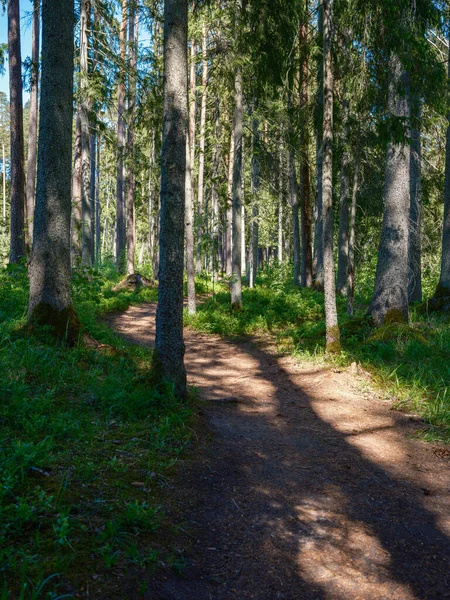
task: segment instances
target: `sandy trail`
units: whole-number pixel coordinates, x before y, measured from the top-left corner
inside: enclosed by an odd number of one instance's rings
[[[200,412],[200,440],[191,458],[185,462],[174,485],[177,515],[185,518],[189,548],[187,565],[180,577],[167,573],[152,578],[148,598],[163,600],[276,600],[328,599],[351,600],[430,600],[450,597],[450,451],[411,438],[422,425],[415,418],[390,410],[390,405],[363,391],[361,383],[351,373],[301,365],[288,357],[278,357],[271,346],[247,341],[237,343],[185,330],[187,377],[207,402]],[[153,345],[155,305],[141,305],[107,318],[110,325],[131,342]]]

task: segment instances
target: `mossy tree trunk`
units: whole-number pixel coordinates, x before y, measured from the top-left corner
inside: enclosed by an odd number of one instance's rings
[[[78,337],[80,326],[72,305],[70,250],[71,182],[71,150],[72,138],[74,11],[74,0],[60,0],[56,3],[51,0],[42,0],[43,43],[42,48],[42,76],[36,201],[32,255],[29,269],[30,291],[28,314],[29,322],[52,326],[56,337],[66,337],[69,343],[74,343]]]
[[[187,32],[188,10],[187,0],[165,0],[164,21],[164,44],[163,125],[161,163],[160,253],[158,300],[156,320],[156,364],[161,378],[173,384],[175,395],[183,397],[187,395],[184,361],[185,348],[183,338],[183,290],[184,242],[187,130],[188,123],[187,80]]]

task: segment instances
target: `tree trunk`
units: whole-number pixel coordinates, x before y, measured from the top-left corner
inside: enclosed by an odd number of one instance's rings
[[[315,225],[314,246],[315,253],[314,260],[314,287],[322,291],[324,284],[323,229],[323,161],[324,157],[323,140],[324,91],[324,84],[323,80],[324,72],[324,57],[319,61],[317,78],[318,82],[317,102],[318,104],[318,119],[316,139],[316,176],[317,184],[316,217]],[[319,0],[318,13],[319,45],[323,40],[324,30],[324,4],[323,0]]]
[[[360,159],[359,136],[359,130],[358,133],[355,151],[354,173],[350,214],[349,236],[348,253],[348,263],[347,286],[347,312],[349,315],[353,315],[354,305],[354,293],[355,271],[355,256],[356,222],[357,196],[359,180],[359,164]]]
[[[422,207],[421,190],[421,138],[420,123],[421,113],[420,100],[416,94],[412,99],[411,114],[410,157],[410,202],[409,245],[409,267],[408,290],[408,299],[410,303],[422,301],[421,251],[421,211]]]
[[[242,217],[241,209],[242,203],[242,147],[243,125],[243,105],[242,72],[240,66],[236,67],[235,82],[234,142],[233,194],[232,219],[232,269],[231,292],[231,303],[234,308],[242,308],[241,262],[241,239]]]
[[[246,273],[246,239],[245,235],[246,231],[245,227],[245,140],[242,136],[241,151],[241,217],[241,276]]]
[[[127,176],[127,226],[126,230],[127,244],[127,273],[132,275],[135,271],[135,147],[135,115],[136,93],[136,72],[138,40],[138,20],[135,0],[130,1],[129,28],[129,57],[128,66],[129,88],[129,120],[127,142],[128,147]]]
[[[35,195],[36,180],[37,138],[38,104],[39,61],[40,16],[40,0],[34,0],[33,10],[32,33],[32,64],[31,79],[30,102],[30,111],[28,137],[28,151],[27,168],[26,191],[27,220],[28,240],[31,248],[33,236],[33,226]]]
[[[277,254],[278,264],[281,265],[283,260],[283,146],[284,146],[282,137],[280,138],[279,157],[279,166],[278,193],[278,241]]]
[[[445,174],[444,193],[444,211],[442,241],[442,251],[440,272],[440,276],[438,285],[434,295],[437,298],[445,296],[450,296],[450,110],[447,115],[448,124],[446,134]],[[450,34],[449,36],[448,72],[447,92],[447,96],[450,97]]]
[[[192,173],[191,150],[190,136],[188,135],[186,141],[187,145],[186,150],[186,193],[185,220],[186,242],[186,260],[187,282],[187,291],[188,315],[196,315],[195,267],[194,262],[194,215]],[[189,134],[191,130],[191,115],[195,110],[195,100],[191,96],[189,104],[189,113],[190,121]],[[192,77],[193,73],[191,68],[190,76]]]
[[[101,215],[100,192],[100,151],[101,141],[99,132],[97,132],[96,139],[97,156],[96,163],[96,171],[95,194],[95,236],[96,241],[95,245],[96,251],[95,259],[98,264],[101,260]]]
[[[228,170],[228,185],[227,189],[228,193],[227,201],[226,222],[226,275],[231,277],[232,271],[232,255],[233,237],[232,239],[233,231],[233,220],[232,216],[233,212],[232,206],[233,202],[233,173],[235,157],[235,127],[233,122],[231,134]]]
[[[212,264],[213,276],[214,278],[214,273],[217,273],[219,266],[219,211],[219,196],[217,183],[219,168],[219,137],[220,115],[220,108],[219,101],[217,98],[215,109],[214,140],[213,158],[212,161],[213,167],[211,189],[212,230]]]
[[[125,177],[124,160],[125,138],[125,123],[124,119],[125,105],[125,88],[126,68],[127,18],[128,0],[122,0],[122,17],[120,31],[120,60],[118,94],[118,110],[117,133],[117,167],[116,190],[116,215],[115,256],[117,268],[120,273],[125,272],[126,244],[125,185],[124,179]]]
[[[73,262],[78,263],[81,257],[81,229],[82,207],[82,156],[81,133],[81,127],[80,110],[79,106],[76,115],[75,133],[74,164],[72,186],[73,219],[72,230],[72,248]]]
[[[91,216],[91,263],[94,264],[96,259],[96,244],[95,246],[96,238],[95,230],[96,222],[96,197],[97,175],[97,132],[95,128],[90,136],[90,202],[91,206],[90,210]]]
[[[73,85],[74,5],[72,0],[42,0],[43,41],[42,50],[42,76],[36,202],[32,255],[29,269],[30,289],[28,316],[30,323],[48,325],[52,327],[56,336],[67,340],[68,344],[74,344],[79,337],[80,325],[72,305],[70,251],[71,167]]]
[[[200,120],[199,160],[198,184],[197,207],[197,216],[198,220],[197,227],[197,243],[196,266],[196,272],[200,273],[202,269],[201,259],[202,249],[203,222],[204,218],[203,211],[204,197],[204,164],[205,142],[206,114],[207,90],[208,67],[207,54],[207,28],[204,20],[202,26],[202,94]]]
[[[4,142],[2,142],[2,146],[3,176],[3,221],[6,226],[6,167],[5,150],[5,146]]]
[[[292,225],[294,253],[294,285],[299,286],[301,283],[301,255],[300,238],[299,217],[298,194],[298,187],[295,166],[294,148],[290,148],[289,153],[289,178],[291,203]]]
[[[90,107],[90,102],[88,96],[88,33],[90,26],[90,11],[91,5],[90,0],[80,0],[80,61],[81,83],[81,99],[80,108],[81,130],[82,160],[82,262],[84,266],[92,266],[92,247],[93,241],[92,237],[91,190],[91,170],[90,133],[89,113]]]
[[[340,337],[337,314],[336,302],[335,279],[333,248],[333,222],[332,199],[332,163],[333,141],[333,81],[332,58],[332,8],[333,0],[323,0],[323,75],[324,104],[323,123],[323,166],[322,175],[323,211],[323,252],[324,274],[324,298],[326,329],[326,348],[328,352],[340,353]]]
[[[300,54],[301,58],[300,83],[300,111],[301,117],[300,140],[300,209],[301,231],[301,269],[300,284],[304,287],[312,287],[313,281],[311,215],[310,182],[309,147],[308,91],[309,61],[308,32],[308,2],[305,0],[304,13],[299,31]]]
[[[172,384],[176,396],[187,396],[184,356],[185,348],[183,340],[183,282],[184,248],[185,193],[186,179],[186,131],[188,123],[187,108],[187,23],[188,19],[187,0],[165,0],[164,21],[164,76],[163,127],[161,161],[160,259],[155,351],[159,373],[162,379]]]
[[[337,287],[337,292],[341,294],[346,294],[348,263],[348,233],[349,211],[349,168],[350,158],[347,146],[348,142],[348,129],[349,103],[344,89],[343,112],[343,133],[342,137],[343,149],[340,178],[339,226],[338,241],[338,264]]]
[[[10,198],[10,218],[11,222],[10,233],[10,263],[17,263],[26,254],[25,243],[25,186],[24,153],[23,112],[20,31],[20,15],[19,0],[8,0],[8,44],[10,87],[10,174],[11,181]]]
[[[260,148],[259,125],[258,120],[254,117],[252,125],[252,141],[253,145],[252,160],[252,174],[251,185],[252,207],[252,215],[250,235],[249,264],[249,276],[248,280],[250,289],[254,287],[256,283],[258,264],[259,230],[258,216],[259,210],[260,174]]]
[[[386,322],[399,322],[408,320],[408,258],[410,178],[410,147],[406,140],[402,141],[390,140],[387,149],[384,188],[384,211],[375,282],[375,287],[369,311],[375,324],[379,326]],[[398,56],[392,55],[390,61],[390,77],[388,97],[388,108],[391,119],[406,121],[409,116],[409,100],[407,96],[407,76]]]

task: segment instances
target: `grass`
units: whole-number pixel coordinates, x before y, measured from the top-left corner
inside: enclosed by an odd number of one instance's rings
[[[372,288],[364,279],[356,299],[356,314],[351,318],[346,313],[346,299],[338,297],[337,301],[343,353],[338,357],[327,356],[325,352],[325,331],[323,294],[313,290],[294,287],[288,280],[289,270],[272,267],[260,276],[257,287],[253,289],[243,288],[243,310],[235,311],[231,307],[229,290],[223,284],[216,296],[199,306],[196,317],[185,316],[186,323],[199,331],[227,336],[238,336],[268,334],[275,337],[281,351],[290,353],[302,360],[325,360],[345,367],[355,361],[371,372],[375,383],[385,396],[389,397],[397,408],[417,411],[426,421],[423,434],[426,439],[450,442],[450,322],[447,315],[425,315],[412,308],[410,325],[387,325],[375,331],[365,317],[368,305],[367,291]]]
[[[189,441],[191,407],[175,399],[168,389],[152,387],[150,381],[151,357],[149,350],[128,345],[98,320],[105,312],[124,309],[131,303],[154,300],[157,292],[153,289],[115,294],[110,290],[117,278],[90,270],[74,276],[74,297],[76,309],[88,333],[103,345],[93,349],[81,343],[71,350],[54,343],[44,331],[37,337],[22,332],[26,314],[27,278],[23,266],[0,272],[0,492],[0,597],[22,599],[72,597],[76,590],[87,589],[105,598],[123,598],[124,590],[116,587],[130,571],[145,586],[145,575],[161,561],[170,562],[173,550],[160,540],[164,519],[165,476],[173,469]]]

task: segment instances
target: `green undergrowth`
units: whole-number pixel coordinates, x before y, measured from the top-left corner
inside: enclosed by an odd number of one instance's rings
[[[146,577],[159,563],[171,564],[175,552],[160,541],[162,529],[167,534],[163,505],[168,492],[166,476],[174,469],[180,455],[189,443],[191,406],[174,399],[170,389],[151,387],[151,355],[148,350],[128,345],[98,319],[104,312],[122,310],[131,303],[155,300],[155,289],[114,294],[110,289],[118,279],[92,270],[74,276],[75,307],[88,335],[101,344],[78,343],[73,349],[57,343],[44,331],[32,336],[24,328],[27,298],[27,277],[23,267],[0,271],[0,598],[14,599],[76,597],[81,591],[105,598],[123,598],[127,595],[122,586],[128,575],[145,590]]]
[[[450,442],[450,321],[447,315],[421,315],[419,311],[411,310],[411,324],[389,324],[375,330],[365,315],[368,307],[367,297],[360,293],[355,299],[355,317],[349,317],[346,312],[346,298],[338,297],[337,302],[341,334],[342,354],[336,357],[325,354],[325,327],[323,301],[323,294],[313,290],[294,287],[274,268],[259,278],[257,287],[243,290],[243,307],[241,311],[232,310],[229,291],[223,285],[220,292],[200,305],[195,317],[185,316],[185,323],[199,331],[227,336],[269,335],[276,338],[280,351],[292,354],[302,360],[324,361],[344,368],[354,362],[358,363],[372,374],[374,382],[383,394],[391,399],[395,407],[407,410],[415,410],[425,419],[424,436],[429,439]]]

